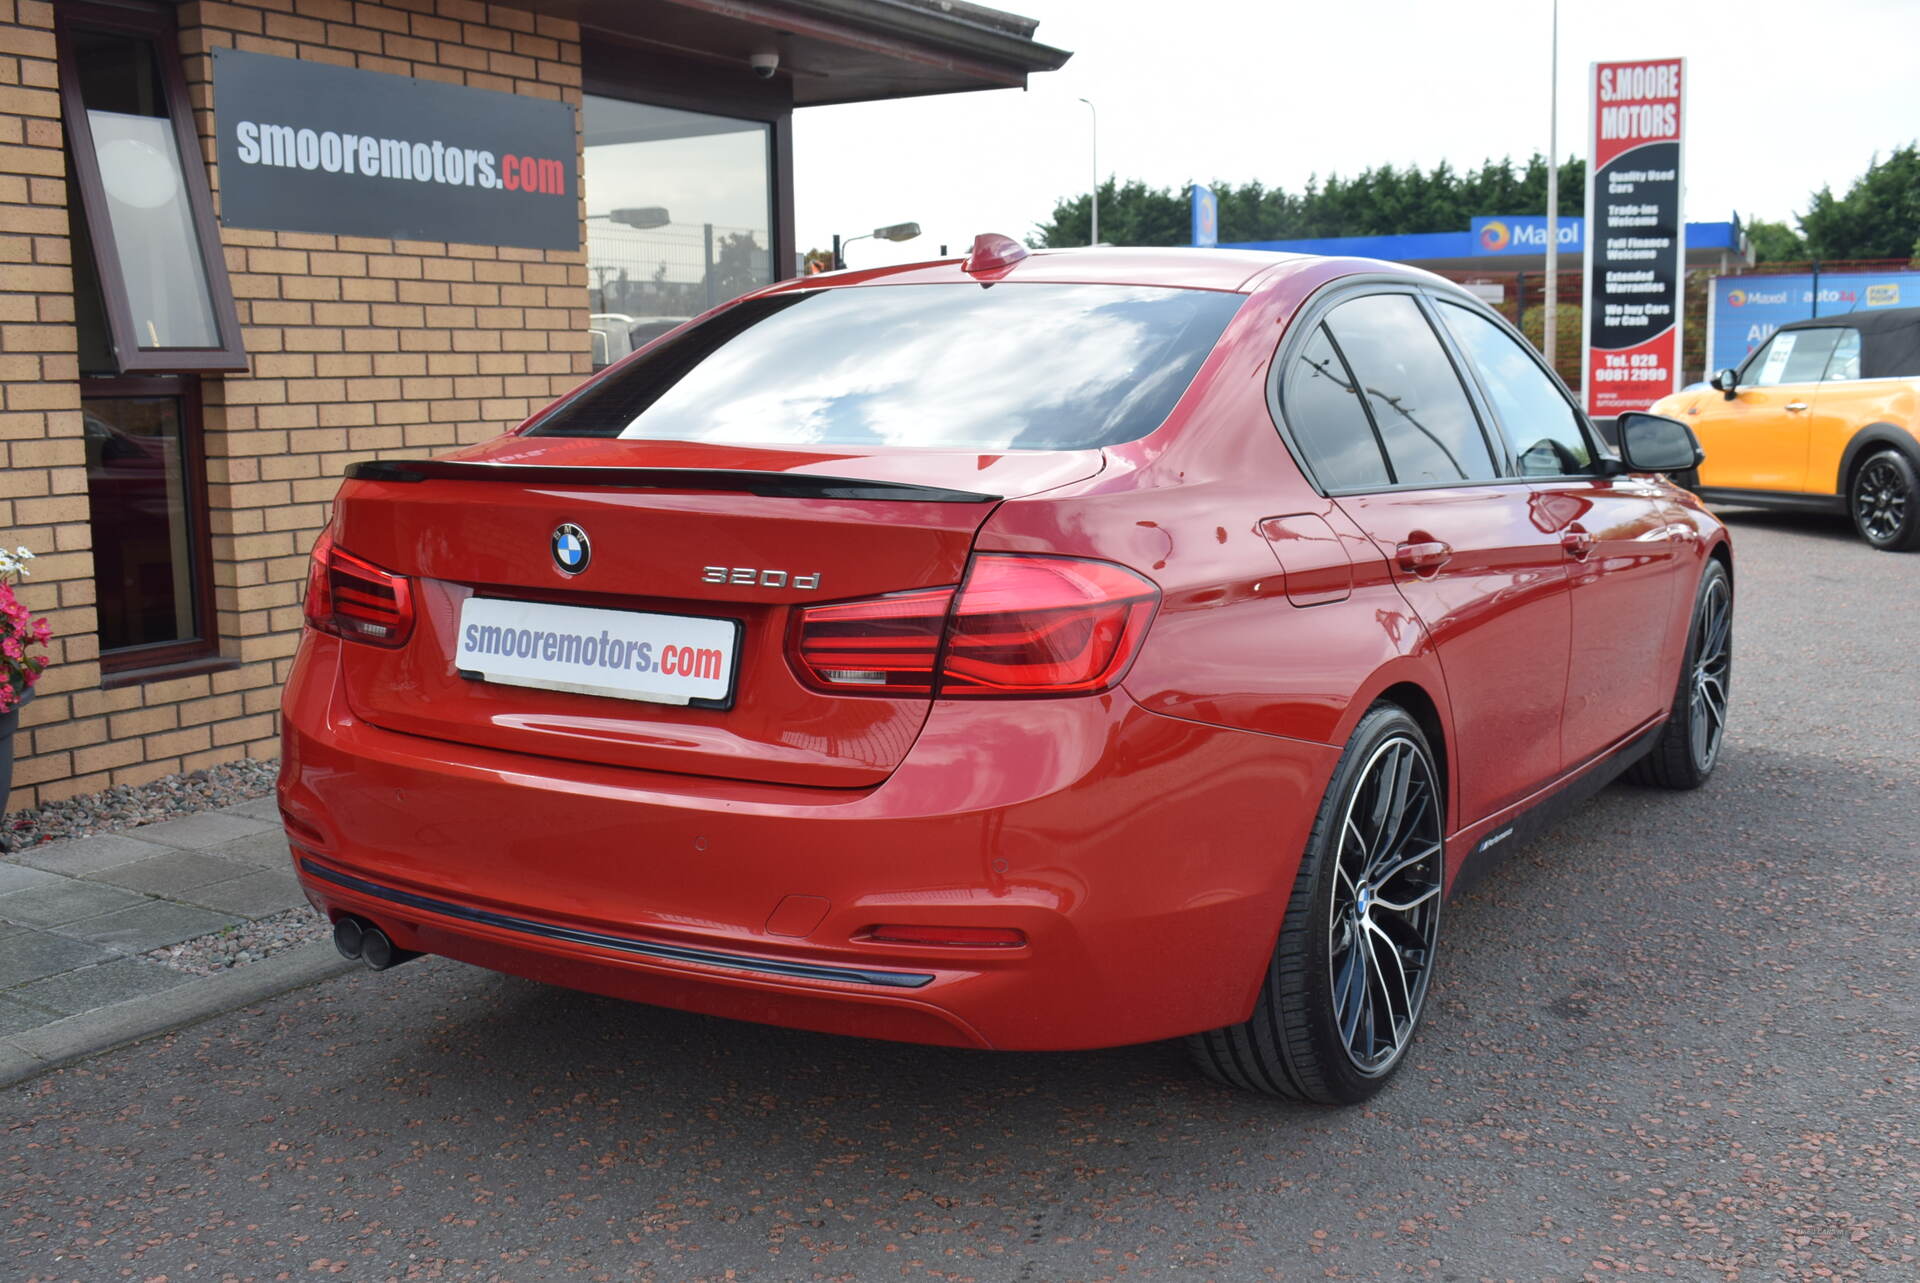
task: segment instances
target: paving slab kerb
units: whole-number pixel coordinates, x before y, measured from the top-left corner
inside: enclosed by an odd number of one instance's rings
[[[231,930],[304,906],[270,798],[112,833],[60,841],[17,851],[0,861],[0,1084],[19,1080],[68,1061],[189,1023],[335,973],[349,965],[322,941],[300,945],[213,975],[197,975],[147,956],[151,951]]]

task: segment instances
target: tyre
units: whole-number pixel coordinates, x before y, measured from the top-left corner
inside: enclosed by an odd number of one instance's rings
[[[1202,1072],[1222,1083],[1294,1100],[1341,1106],[1364,1101],[1382,1088],[1403,1059],[1423,1011],[1438,939],[1443,871],[1443,800],[1430,746],[1417,723],[1403,709],[1382,703],[1362,718],[1341,758],[1313,826],[1257,1004],[1247,1022],[1189,1037],[1189,1050]]]
[[[1730,576],[1719,559],[1709,558],[1697,589],[1686,652],[1670,714],[1650,752],[1628,769],[1627,778],[1639,783],[1676,790],[1698,789],[1708,778],[1717,763],[1724,740],[1732,658],[1732,596]]]
[[[1904,452],[1890,447],[1868,457],[1857,469],[1849,489],[1848,504],[1857,532],[1873,547],[1889,551],[1910,551],[1920,546],[1920,477],[1913,462]]]

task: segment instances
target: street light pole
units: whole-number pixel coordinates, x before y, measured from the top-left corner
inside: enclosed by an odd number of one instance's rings
[[[1091,119],[1090,150],[1092,161],[1093,183],[1091,194],[1091,210],[1090,245],[1098,245],[1100,241],[1098,229],[1099,177],[1099,169],[1097,157],[1097,110],[1089,98],[1082,97],[1077,99],[1089,107]]]
[[[1543,326],[1543,354],[1550,369],[1554,367],[1557,347],[1558,259],[1557,65],[1558,0],[1553,0],[1550,66],[1550,114],[1548,150],[1546,246],[1545,315]]]

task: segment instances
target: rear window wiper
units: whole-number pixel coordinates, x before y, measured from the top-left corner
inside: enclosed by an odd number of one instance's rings
[[[577,486],[635,490],[695,490],[739,492],[768,497],[843,499],[848,500],[907,500],[942,503],[992,503],[1003,496],[902,482],[799,473],[725,469],[607,467],[492,463],[454,460],[378,460],[350,464],[345,474],[348,479],[408,483],[442,480],[496,482],[525,485]]]

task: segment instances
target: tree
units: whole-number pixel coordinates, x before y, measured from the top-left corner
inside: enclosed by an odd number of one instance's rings
[[[1829,187],[1812,194],[1807,212],[1799,218],[1809,255],[1823,259],[1907,259],[1914,255],[1920,243],[1920,149],[1911,143],[1893,152],[1884,163],[1875,158],[1842,198],[1834,196]]]
[[[1805,240],[1785,223],[1755,220],[1746,224],[1745,230],[1757,262],[1791,262],[1804,260],[1807,256],[1807,246]]]
[[[1221,242],[1393,234],[1461,230],[1475,216],[1526,213],[1544,208],[1547,163],[1536,154],[1518,171],[1510,159],[1488,160],[1477,169],[1461,175],[1443,161],[1430,170],[1388,165],[1364,170],[1354,177],[1311,178],[1299,195],[1254,181],[1243,185],[1215,184]],[[1109,178],[1100,189],[1101,239],[1124,245],[1183,245],[1190,242],[1189,189],[1151,188],[1136,179],[1123,184]],[[1089,241],[1090,199],[1084,194],[1060,200],[1049,221],[1036,227],[1027,242],[1035,247],[1085,245]],[[1585,162],[1571,158],[1560,167],[1560,214],[1579,215],[1584,201]]]

